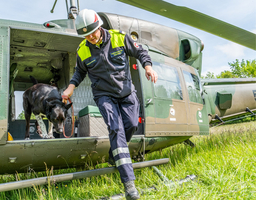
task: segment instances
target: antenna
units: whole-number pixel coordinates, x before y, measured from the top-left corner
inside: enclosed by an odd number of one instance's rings
[[[75,4],[75,0],[70,0],[70,7],[68,11],[68,1],[66,0],[66,5],[68,17],[68,19],[75,19],[79,11],[79,0],[77,0],[78,10]],[[56,7],[57,0],[55,0],[54,4],[50,12],[53,13],[54,11],[55,5]]]
[[[78,12],[79,14],[80,10],[79,0],[77,0],[77,3]]]
[[[50,12],[53,13],[54,11],[55,6],[57,2],[57,0],[55,0],[54,4]]]

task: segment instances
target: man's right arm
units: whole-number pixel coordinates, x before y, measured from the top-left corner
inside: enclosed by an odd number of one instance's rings
[[[75,72],[71,80],[70,79],[70,84],[74,84],[76,88],[81,82],[82,82],[85,77],[87,73],[86,67],[84,65],[81,60],[79,56],[77,54],[77,61],[76,63]]]
[[[81,60],[78,55],[77,57],[77,61],[74,75],[73,76],[67,89],[63,92],[63,96],[66,97],[71,97],[75,88],[82,82],[85,77],[87,73],[87,71],[82,69],[82,67],[81,69],[82,64]],[[67,100],[63,98],[63,102],[66,103],[67,103]]]

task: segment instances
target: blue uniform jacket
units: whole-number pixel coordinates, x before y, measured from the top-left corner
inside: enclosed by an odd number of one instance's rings
[[[91,86],[94,97],[102,96],[104,95],[111,96],[116,98],[120,98],[124,97],[128,95],[135,90],[133,83],[132,83],[129,64],[129,60],[128,56],[132,56],[139,60],[143,67],[147,65],[152,65],[151,59],[146,50],[145,50],[128,36],[128,35],[116,30],[107,30],[102,28],[103,37],[103,41],[100,47],[97,46],[90,43],[85,39],[79,46],[77,53],[77,60],[76,69],[70,83],[75,85],[76,87],[82,82],[85,77],[87,73],[92,83]]]

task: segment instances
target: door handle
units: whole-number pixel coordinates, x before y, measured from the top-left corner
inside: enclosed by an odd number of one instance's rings
[[[149,104],[153,104],[152,100],[153,102],[153,99],[151,98],[146,100],[146,104],[145,106],[146,108]]]

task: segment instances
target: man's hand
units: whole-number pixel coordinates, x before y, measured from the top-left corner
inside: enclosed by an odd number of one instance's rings
[[[62,102],[66,104],[67,104],[67,101],[69,97],[71,97],[75,88],[75,85],[71,84],[70,84],[66,90],[64,91],[62,97],[63,95],[62,99],[63,98]]]
[[[150,76],[151,77],[151,81],[155,83],[157,82],[158,76],[156,72],[152,69],[152,66],[148,65],[146,66],[145,67],[145,74],[148,80],[150,80]]]

